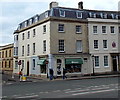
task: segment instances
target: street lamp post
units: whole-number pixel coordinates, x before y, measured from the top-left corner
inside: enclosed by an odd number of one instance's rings
[[[94,57],[96,56],[92,55],[92,59],[93,65],[93,77],[95,75],[94,70]]]

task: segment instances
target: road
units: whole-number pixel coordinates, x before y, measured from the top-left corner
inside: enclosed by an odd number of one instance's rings
[[[42,98],[118,98],[118,90],[120,89],[118,83],[118,77],[113,77],[111,78],[101,78],[93,79],[75,80],[56,80],[50,81],[32,82],[24,82],[11,84],[5,85],[3,85],[3,90],[2,88],[3,95],[2,93],[4,99],[6,100],[8,98],[13,100],[14,99],[20,99],[20,100],[24,98],[31,100],[36,100]]]

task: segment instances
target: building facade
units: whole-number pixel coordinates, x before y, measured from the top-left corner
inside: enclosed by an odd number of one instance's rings
[[[51,6],[51,9],[43,13],[44,14],[37,15],[19,24],[18,30],[15,31],[14,34],[15,39],[14,44],[15,53],[14,56],[14,73],[18,73],[22,68],[24,74],[29,75],[33,74],[45,76],[49,75],[49,70],[51,67],[54,71],[54,75],[57,76],[61,76],[63,72],[63,68],[67,68],[68,74],[71,74],[78,75],[91,73],[90,61],[90,57],[88,47],[88,37],[87,26],[87,20],[84,18],[83,20],[82,17],[81,12],[77,9],[70,9],[58,7],[58,5],[56,2],[52,2],[50,8]],[[17,65],[17,62],[21,61],[21,65]],[[72,16],[68,15],[70,14],[74,14]]]
[[[110,13],[114,13],[114,18],[112,19],[102,19],[88,18],[88,27],[89,33],[88,31],[89,37],[89,50],[90,54],[94,56],[94,70],[95,68],[94,72],[97,73],[103,73],[112,72],[116,72],[120,71],[120,51],[119,47],[120,39],[119,40],[120,35],[119,31],[118,31],[120,27],[118,25],[118,19],[115,18],[117,13],[113,12]],[[108,12],[103,12],[106,14],[108,14]]]
[[[9,45],[1,46],[0,49],[0,64],[1,70],[5,72],[12,73],[13,69],[13,46],[15,45],[11,44],[7,44]]]
[[[61,76],[63,72],[63,68],[67,68],[67,74],[70,75],[77,75],[90,74],[94,72],[93,68],[95,67],[94,64],[97,64],[92,62],[92,55],[97,55],[95,50],[92,50],[92,40],[96,38],[93,34],[93,39],[91,34],[92,26],[97,23],[91,20],[97,20],[98,22],[98,26],[105,23],[105,25],[113,25],[110,23],[114,22],[116,28],[118,23],[116,22],[119,18],[120,17],[117,12],[109,12],[108,17],[104,18],[100,15],[105,14],[101,11],[96,11],[97,13],[96,17],[94,18],[93,10],[89,10],[83,9],[83,4],[81,1],[78,5],[78,9],[71,8],[59,7],[57,2],[53,2],[51,3],[50,4],[50,10],[46,11],[40,15],[36,15],[25,21],[19,24],[18,28],[14,33],[14,73],[18,73],[21,69],[23,69],[23,73],[27,75],[34,75],[49,76],[49,69],[53,69],[54,71],[54,75],[57,76]],[[106,67],[107,69],[108,70],[101,69],[99,70],[95,69],[96,72],[102,72],[111,71],[111,67]],[[118,34],[114,36],[115,42],[114,40],[112,44],[117,46],[119,42],[117,41],[118,37],[117,38]],[[105,51],[106,55],[105,59],[108,59],[110,51],[113,51],[108,49],[109,53]],[[113,20],[112,16],[117,16]],[[119,53],[119,49],[114,52]],[[119,58],[116,58],[117,64]],[[106,19],[111,19],[107,21],[106,23]],[[101,36],[102,39],[105,36]],[[106,42],[106,38],[104,42],[105,44]],[[107,60],[104,61],[106,61],[106,65],[107,65]],[[99,37],[98,36],[96,35],[98,39]],[[108,39],[111,41],[113,40]],[[102,52],[101,50],[99,53]],[[111,35],[110,38],[112,38]]]

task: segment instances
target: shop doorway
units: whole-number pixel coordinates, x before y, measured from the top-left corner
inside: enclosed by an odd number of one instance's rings
[[[27,76],[29,76],[29,61],[27,61]]]
[[[62,65],[61,67],[62,63],[62,60],[61,59],[57,59],[57,76],[61,76],[62,74]]]
[[[117,70],[117,60],[116,56],[112,56],[112,58],[113,70],[115,73]]]

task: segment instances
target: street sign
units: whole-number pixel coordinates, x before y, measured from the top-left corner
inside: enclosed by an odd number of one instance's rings
[[[21,60],[19,60],[18,63],[18,65],[21,65]]]

